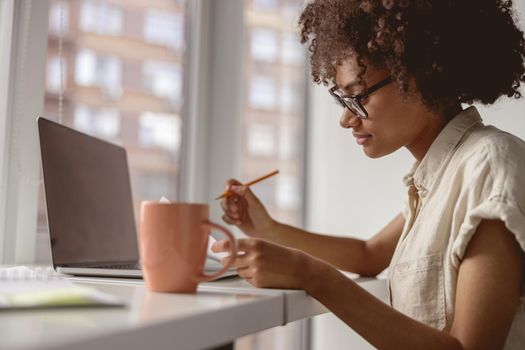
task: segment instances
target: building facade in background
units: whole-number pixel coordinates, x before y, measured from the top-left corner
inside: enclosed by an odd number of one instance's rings
[[[164,196],[176,200],[182,130],[183,83],[185,44],[185,0],[84,0],[74,1],[52,0],[50,6],[46,89],[44,115],[86,133],[124,146],[128,153],[133,194],[137,214],[141,200],[154,200]],[[275,218],[291,224],[302,225],[303,204],[305,57],[304,50],[298,42],[297,19],[303,5],[301,0],[245,0],[245,50],[242,142],[240,179],[247,181],[277,168],[282,172],[277,178],[255,185],[254,190]],[[40,233],[47,231],[42,194],[41,194],[38,225]]]
[[[305,122],[306,66],[305,51],[298,39],[297,21],[303,6],[303,0],[254,0],[245,2],[245,18],[244,113],[242,124],[241,178],[246,180],[255,178],[275,169],[280,169],[280,174],[273,179],[256,185],[253,189],[274,217],[283,222],[295,225],[302,226],[303,220],[303,205]]]
[[[46,88],[44,114],[47,118],[57,120],[80,131],[123,146],[127,149],[136,214],[142,200],[164,197],[177,199],[177,180],[179,172],[179,156],[183,118],[181,113],[183,102],[183,60],[185,49],[185,1],[151,0],[147,1],[121,0],[84,0],[74,1],[52,0],[50,4]],[[47,231],[43,201],[41,195],[38,225],[40,231]]]

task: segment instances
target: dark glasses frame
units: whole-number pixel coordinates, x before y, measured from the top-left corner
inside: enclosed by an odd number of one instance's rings
[[[389,84],[393,81],[391,77],[388,77],[384,79],[373,85],[364,92],[355,96],[345,96],[339,95],[335,92],[338,88],[337,84],[328,90],[330,93],[342,107],[349,109],[353,114],[362,119],[368,118],[368,113],[364,107],[361,101],[376,91]]]

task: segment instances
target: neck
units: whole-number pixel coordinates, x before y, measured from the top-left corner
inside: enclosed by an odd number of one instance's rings
[[[439,134],[447,124],[457,113],[450,116],[451,113],[446,115],[444,113],[440,113],[432,112],[428,111],[426,116],[423,117],[429,122],[426,125],[417,136],[415,140],[410,144],[406,146],[407,148],[419,163],[423,159],[432,144]]]

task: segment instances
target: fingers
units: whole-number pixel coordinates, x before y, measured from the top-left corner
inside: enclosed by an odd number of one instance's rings
[[[260,239],[246,238],[248,239],[237,239],[236,244],[239,252],[235,257],[229,256],[221,259],[221,265],[230,265],[235,268],[238,275],[243,278],[256,287],[270,287],[297,288],[301,286],[297,283],[294,271],[286,267],[288,261],[298,261],[290,258],[293,256],[284,248]],[[229,241],[224,240],[216,242],[211,249],[216,252],[221,252],[228,251],[231,244]]]
[[[242,214],[246,210],[243,208],[246,204],[244,200],[243,202],[241,197],[237,195],[233,195],[222,199],[221,198],[220,205],[225,214],[223,217],[223,219],[226,223],[239,226],[242,222],[241,220]],[[231,192],[231,185],[239,182],[235,180],[231,179],[227,181],[226,190]]]
[[[211,250],[216,253],[225,252],[230,252],[231,250],[231,244],[230,240],[220,240],[216,242],[211,246]],[[240,252],[245,252],[245,250],[239,248],[238,242],[242,241],[242,243],[244,247],[248,246],[243,242],[245,241],[249,241],[252,239],[237,239],[235,244],[237,245],[237,251]]]
[[[260,252],[264,250],[267,251],[275,245],[266,241],[260,239],[248,238],[241,238],[235,240],[237,249],[240,252]],[[213,252],[226,252],[230,251],[230,244],[231,244],[229,240],[219,240],[213,244],[211,248]]]
[[[236,180],[232,179],[228,179],[225,185],[225,190],[230,193],[233,194],[226,197],[222,200],[227,204],[229,204],[238,203],[241,198],[236,192],[237,191],[239,186],[242,186],[242,184]]]
[[[258,199],[248,186],[238,185],[232,185],[229,190],[233,192],[238,196],[232,195],[234,203],[236,203],[235,200],[236,197],[240,197],[246,200],[247,204],[250,205],[254,205],[258,203],[259,201]],[[238,198],[237,201],[239,200]]]
[[[250,254],[242,251],[238,251],[238,253],[235,257],[235,261],[233,262],[232,267],[236,269],[239,275],[244,278],[248,278],[252,275],[249,269],[252,263]],[[223,252],[230,251],[230,242],[227,240],[221,240],[223,241],[218,241],[210,248],[214,252]],[[233,256],[226,256],[220,261],[223,266],[227,265],[233,260]]]
[[[250,255],[245,253],[246,254],[238,254],[235,259],[235,260],[231,266],[236,269],[237,274],[241,277],[249,281],[254,277],[254,269]],[[221,259],[220,263],[224,266],[228,265],[233,259],[230,255]]]
[[[254,204],[258,202],[257,198],[248,186],[244,186],[238,181],[234,179],[230,179],[226,181],[225,187],[226,191],[234,192],[237,195],[230,196],[225,199],[230,199],[233,203],[237,203],[240,199],[239,197],[246,199],[248,204]]]
[[[237,226],[241,225],[241,221],[240,220],[236,220],[226,215],[223,215],[222,217],[223,221],[227,223],[228,224]]]
[[[220,205],[226,215],[233,219],[239,219],[240,217],[239,205],[234,203],[229,203],[229,199],[225,199],[221,200]]]
[[[251,260],[252,260],[249,254],[237,254],[235,258],[235,260],[231,266],[237,269],[246,269],[250,267],[252,265]],[[228,256],[221,259],[221,264],[224,265],[230,264],[233,259],[233,257],[232,256]]]

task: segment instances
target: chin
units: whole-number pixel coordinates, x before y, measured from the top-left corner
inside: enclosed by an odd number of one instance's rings
[[[369,146],[365,146],[364,145],[363,150],[366,156],[373,159],[380,158],[384,156],[388,155],[396,151],[398,149],[380,149],[373,147]]]

